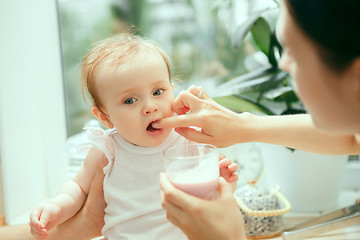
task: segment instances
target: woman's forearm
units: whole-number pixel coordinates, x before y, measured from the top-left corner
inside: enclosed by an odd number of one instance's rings
[[[165,118],[156,124],[156,127],[169,128],[174,128],[180,134],[186,138],[193,141],[212,144],[218,147],[227,147],[237,143],[256,142],[260,142],[286,146],[293,148],[316,153],[338,155],[355,155],[360,153],[360,140],[357,141],[355,135],[337,135],[321,131],[314,126],[312,121],[310,115],[306,114],[274,116],[259,116],[246,112],[238,114],[216,103],[203,92],[201,99],[195,96],[191,91],[195,89],[191,89],[178,95],[174,105],[178,115],[173,117]],[[190,127],[195,126],[201,129],[200,132]],[[192,111],[188,114],[183,114],[190,109]]]
[[[257,116],[251,115],[246,121],[249,126],[246,127],[249,135],[250,141],[267,143],[286,146],[296,149],[322,154],[345,155],[360,154],[360,145],[356,140],[355,135],[338,135],[321,131],[314,126],[309,114],[298,114],[300,115],[276,116]],[[245,128],[243,125],[241,129]]]

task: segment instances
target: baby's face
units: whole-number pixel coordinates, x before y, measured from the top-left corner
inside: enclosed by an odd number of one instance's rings
[[[110,122],[114,125],[120,135],[133,144],[146,147],[152,147],[161,144],[168,136],[172,129],[156,129],[151,126],[153,122],[165,117],[173,116],[172,105],[174,100],[173,87],[169,80],[169,76],[166,64],[163,59],[158,53],[152,52],[145,52],[140,54],[126,64],[118,67],[114,72],[111,67],[105,67],[98,73],[96,84],[104,110],[107,114]]]

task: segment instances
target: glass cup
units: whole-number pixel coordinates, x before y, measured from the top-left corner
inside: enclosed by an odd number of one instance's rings
[[[219,174],[219,154],[216,147],[208,144],[193,143],[189,142],[183,146],[174,146],[168,149],[164,152],[165,160],[165,171],[169,179],[175,187],[183,191],[200,198],[210,200],[214,199],[217,195]]]

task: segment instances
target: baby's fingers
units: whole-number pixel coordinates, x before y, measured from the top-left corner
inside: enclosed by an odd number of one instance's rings
[[[43,229],[35,229],[31,228],[30,230],[32,235],[36,237],[38,239],[47,239],[48,237],[48,235],[47,230]]]
[[[42,211],[43,210],[39,208],[35,208],[34,211],[33,209],[30,215],[30,226],[33,228],[44,228],[44,226],[40,223],[39,219]]]
[[[225,158],[219,161],[219,168],[221,169],[225,169],[231,173],[231,174],[236,172],[238,168],[238,164],[236,163],[232,163],[230,159],[226,158]]]
[[[230,163],[232,164],[228,165],[228,169],[230,173],[235,173],[238,169],[238,164],[234,163]]]
[[[40,223],[42,226],[42,228],[45,228],[53,216],[52,216],[53,214],[49,211],[43,211],[40,218]]]
[[[238,165],[235,163],[231,163],[231,164],[227,166],[228,176],[227,182],[228,181],[230,183],[236,182],[238,180],[238,176],[236,172],[238,168]]]
[[[230,183],[233,183],[238,181],[239,177],[237,174],[232,174],[227,181]]]
[[[230,159],[225,157],[220,159],[219,160],[219,168],[222,168],[227,167],[232,163]]]
[[[47,230],[43,228],[38,220],[36,218],[36,221],[30,220],[29,226],[30,224],[30,230],[33,235],[38,239],[46,239],[48,236]]]

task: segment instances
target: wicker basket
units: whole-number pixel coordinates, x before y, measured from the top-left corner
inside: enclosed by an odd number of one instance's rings
[[[248,239],[262,239],[275,237],[281,235],[283,228],[283,219],[282,215],[290,211],[291,206],[287,199],[283,196],[278,185],[269,191],[258,185],[253,181],[247,185],[238,189],[235,193],[238,205],[244,216],[245,224],[245,231]]]

